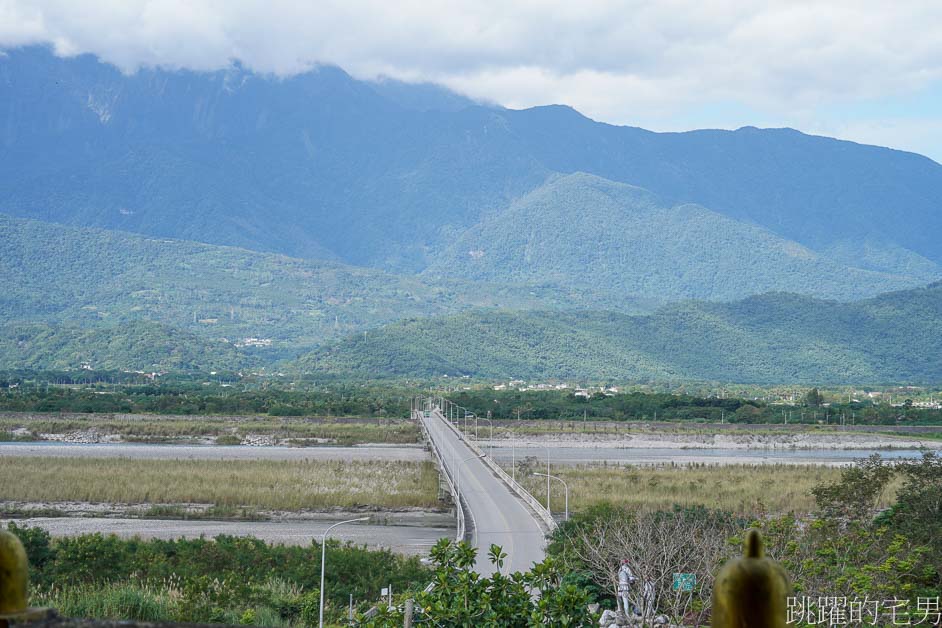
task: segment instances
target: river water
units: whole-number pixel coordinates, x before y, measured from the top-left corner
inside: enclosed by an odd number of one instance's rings
[[[81,517],[52,517],[50,518],[0,519],[0,528],[5,528],[8,521],[15,521],[19,526],[41,527],[54,536],[73,536],[92,533],[115,534],[121,537],[139,537],[144,539],[213,538],[219,535],[252,536],[268,542],[290,545],[308,545],[314,540],[319,540],[326,529],[337,521],[333,519],[322,521],[219,521]],[[385,548],[403,554],[425,556],[433,545],[441,538],[454,538],[454,527],[377,525],[366,522],[337,527],[331,534],[331,538],[373,548]]]
[[[99,443],[93,444],[40,441],[36,442],[0,442],[0,456],[30,456],[106,458],[121,457],[141,459],[269,460],[310,460],[419,461],[431,459],[426,450],[418,446],[298,447],[264,446],[229,446],[117,443]],[[844,465],[876,453],[890,460],[921,457],[922,449],[827,449],[695,448],[665,447],[661,448],[569,447],[555,443],[550,449],[551,463],[568,465],[587,464],[689,464],[693,463],[716,464],[809,464]],[[528,445],[515,447],[493,447],[493,454],[501,463],[509,463],[515,454],[519,459],[530,456],[545,459],[546,447]],[[485,444],[484,451],[492,452]]]

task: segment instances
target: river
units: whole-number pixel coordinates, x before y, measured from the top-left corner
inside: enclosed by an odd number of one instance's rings
[[[402,446],[369,445],[349,447],[315,447],[186,445],[130,443],[72,443],[57,441],[37,441],[33,442],[0,442],[0,456],[63,457],[159,459],[240,460],[298,460],[393,461],[422,461],[430,459],[424,448],[418,445]]]
[[[397,446],[374,445],[343,447],[224,446],[121,443],[71,443],[52,441],[32,442],[0,442],[0,456],[61,457],[161,459],[246,460],[278,460],[421,461],[430,459],[426,450],[418,446]],[[552,463],[568,465],[600,463],[611,464],[687,464],[694,463],[717,464],[811,464],[844,465],[876,453],[888,459],[917,458],[923,450],[914,448],[884,449],[695,448],[669,447],[630,448],[597,446],[568,447],[560,443],[552,443],[550,458]],[[547,448],[530,444],[516,447],[516,457],[534,456],[543,459]],[[493,447],[493,455],[502,463],[509,463],[514,455],[513,447]],[[491,450],[483,443],[489,454]]]

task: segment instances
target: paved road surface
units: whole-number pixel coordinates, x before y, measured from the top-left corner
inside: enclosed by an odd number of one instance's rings
[[[139,459],[191,459],[224,460],[336,460],[354,461],[359,460],[373,461],[382,460],[424,461],[429,459],[427,451],[420,446],[382,446],[336,447],[230,446],[117,443],[113,444],[89,444],[43,441],[39,442],[0,442],[0,456],[29,456],[109,458],[120,457]]]
[[[502,573],[527,570],[535,563],[544,560],[545,535],[536,518],[529,509],[474,453],[444,422],[444,418],[436,412],[424,420],[431,437],[436,444],[446,465],[458,479],[461,495],[470,513],[467,523],[473,530],[472,542],[478,550],[476,570],[483,574],[491,574],[494,570],[486,555],[491,544],[498,544],[508,556]]]
[[[70,536],[98,532],[126,537],[157,538],[161,539],[196,538],[202,535],[212,538],[218,535],[253,536],[266,541],[294,545],[307,545],[314,539],[318,540],[325,529],[337,521],[259,522],[225,521],[161,520],[110,518],[59,517],[14,520],[18,524],[45,528],[54,536]],[[336,528],[330,533],[332,538],[374,548],[386,548],[399,553],[426,556],[430,547],[443,537],[453,538],[454,530],[450,528],[407,526],[389,526],[362,524],[350,524]],[[5,527],[8,520],[0,520],[0,526]]]

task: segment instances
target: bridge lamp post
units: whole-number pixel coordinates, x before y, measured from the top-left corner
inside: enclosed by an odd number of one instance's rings
[[[322,556],[320,582],[319,627],[323,628],[324,624],[324,595],[325,573],[326,547],[327,534],[333,529],[341,525],[356,522],[367,521],[370,517],[360,517],[362,518],[353,519],[339,522],[328,527],[323,534],[321,542],[322,548]]]
[[[545,476],[552,479],[560,481],[564,485],[565,491],[565,520],[568,521],[569,520],[568,497],[569,491],[568,484],[558,476],[550,475],[536,472],[532,475],[537,476]]]
[[[547,479],[546,494],[547,494],[546,501],[547,505],[546,507],[551,516],[550,497],[550,454],[550,449],[548,445],[545,445],[546,453],[546,475]]]
[[[455,405],[455,421],[456,427],[460,428],[461,413],[463,413],[464,426],[463,431],[464,434],[469,435],[468,424],[468,420],[474,418],[476,427],[477,423],[477,416],[467,408]]]
[[[490,429],[489,444],[490,455],[493,457],[493,423],[492,419],[481,417],[479,418],[482,420],[488,421]],[[475,440],[479,439],[477,438],[477,424],[475,426]],[[475,422],[477,423],[478,417],[475,415]]]

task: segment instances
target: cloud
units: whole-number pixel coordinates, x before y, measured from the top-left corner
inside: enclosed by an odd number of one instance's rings
[[[620,123],[668,123],[672,116],[695,119],[691,112],[715,102],[754,109],[773,120],[805,119],[820,107],[912,93],[942,80],[942,37],[938,36],[942,4],[931,0],[774,0],[756,3],[743,0],[455,0],[447,3],[422,1],[327,0],[316,2],[200,0],[0,0],[0,47],[48,42],[63,56],[89,51],[131,73],[142,65],[207,70],[224,67],[236,59],[256,71],[285,75],[304,71],[318,63],[337,64],[361,79],[384,75],[409,81],[434,81],[479,98],[519,107],[556,102],[570,104],[594,118]],[[823,120],[817,126],[836,126],[840,122]]]

